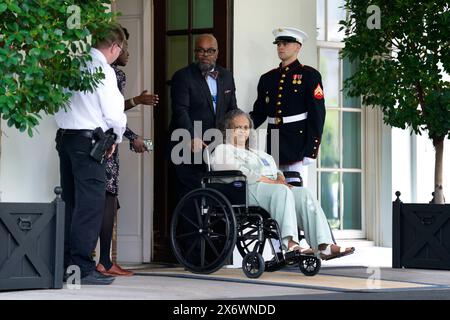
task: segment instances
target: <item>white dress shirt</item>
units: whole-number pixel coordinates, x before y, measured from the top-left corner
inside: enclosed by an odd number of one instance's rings
[[[92,48],[90,53],[93,60],[88,63],[87,68],[94,72],[95,68],[100,67],[105,76],[98,85],[94,92],[89,92],[73,91],[66,112],[63,107],[55,115],[55,119],[59,128],[66,129],[93,129],[100,127],[105,131],[112,127],[117,137],[116,143],[122,142],[122,136],[126,128],[127,119],[124,110],[124,97],[118,89],[116,75],[114,71],[108,63],[105,57],[99,50]]]

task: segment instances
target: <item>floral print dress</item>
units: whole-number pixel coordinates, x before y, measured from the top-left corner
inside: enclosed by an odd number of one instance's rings
[[[106,165],[106,191],[112,194],[117,196],[119,190],[118,186],[119,180],[119,155],[118,148],[116,148],[112,156],[107,160]],[[119,89],[123,94],[126,83],[126,74],[115,65],[111,65],[114,70],[116,74],[117,80],[117,84]],[[131,141],[139,136],[127,127],[124,136]]]

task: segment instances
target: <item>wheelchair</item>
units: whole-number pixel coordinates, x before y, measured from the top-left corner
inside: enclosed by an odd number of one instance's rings
[[[266,271],[276,271],[287,265],[293,265],[297,264],[301,272],[307,276],[315,276],[321,268],[321,260],[313,255],[302,254],[298,251],[285,252],[282,247],[280,227],[277,222],[271,218],[270,214],[259,206],[248,206],[248,192],[246,176],[239,170],[206,172],[201,182],[201,187],[190,192],[183,197],[175,208],[172,218],[170,232],[170,240],[172,249],[177,260],[185,269],[193,273],[204,274],[209,274],[218,270],[231,259],[235,246],[243,258],[242,269],[247,278],[258,278]],[[301,175],[297,172],[283,172],[286,178],[293,178],[297,181],[288,183],[298,186],[303,186]],[[264,261],[263,252],[268,243],[274,257],[269,261]],[[299,233],[300,241],[303,236]]]

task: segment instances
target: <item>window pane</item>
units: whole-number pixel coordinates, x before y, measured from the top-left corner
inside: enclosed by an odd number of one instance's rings
[[[325,96],[325,103],[327,107],[338,107],[339,101],[339,85],[340,81],[339,70],[339,53],[338,49],[329,49],[321,48],[319,52],[320,65],[319,69],[322,76],[323,87]]]
[[[339,205],[340,201],[339,178],[339,172],[323,172],[320,174],[321,178],[321,205],[332,229],[340,229],[340,221],[339,212],[340,212]]]
[[[213,6],[214,0],[193,0],[193,28],[213,28]]]
[[[343,115],[343,168],[350,168],[361,169],[361,112],[344,112]]]
[[[167,62],[167,79],[171,79],[174,73],[175,72],[188,64],[188,36],[168,36],[167,39],[168,59]]]
[[[343,209],[343,225],[344,229],[352,229],[361,230],[361,173],[343,173],[343,196],[344,200]]]
[[[344,8],[345,0],[328,0],[327,12],[328,16],[327,22],[328,34],[328,41],[334,41],[338,42],[342,41],[345,35],[345,30],[338,31],[342,25],[338,25],[340,20],[345,20],[346,16],[346,13]]]
[[[329,110],[326,115],[324,129],[321,142],[320,149],[320,166],[323,168],[338,168],[340,164],[340,149],[339,145],[340,131],[339,115],[339,111],[335,110]]]
[[[317,40],[325,40],[325,0],[317,0]]]
[[[347,56],[343,60],[343,77],[344,81],[354,75],[357,70],[358,66],[358,62],[356,61],[352,62],[351,64]],[[361,108],[361,97],[348,97],[346,93],[349,91],[345,88],[343,91],[343,107],[346,108]]]
[[[188,0],[168,0],[167,5],[167,19],[168,23],[167,28],[169,30],[173,30],[188,29]]]

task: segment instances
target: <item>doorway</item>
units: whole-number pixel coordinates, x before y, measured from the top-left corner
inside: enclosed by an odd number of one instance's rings
[[[168,138],[168,129],[171,117],[170,86],[170,80],[175,71],[186,66],[193,61],[195,40],[198,35],[205,33],[213,33],[218,41],[220,51],[217,63],[231,71],[232,67],[232,32],[233,0],[154,0],[154,64],[155,92],[160,96],[160,101],[154,115],[155,148],[154,205],[153,227],[154,237],[154,261],[173,262],[174,258],[170,250],[169,238],[171,215],[176,205],[176,179],[173,171],[169,165],[169,159],[167,147]]]

